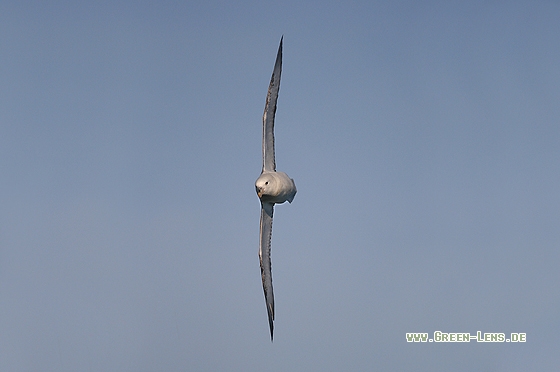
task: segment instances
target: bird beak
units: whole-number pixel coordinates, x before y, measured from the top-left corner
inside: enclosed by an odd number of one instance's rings
[[[262,189],[257,187],[256,189],[258,197],[261,198],[262,196]]]

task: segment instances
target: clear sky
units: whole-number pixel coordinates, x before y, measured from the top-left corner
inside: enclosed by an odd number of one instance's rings
[[[275,1],[6,1],[0,2],[0,371],[329,371],[446,370],[463,371],[560,370],[560,21],[560,3],[553,1]],[[259,202],[253,185],[261,170],[262,112],[279,41],[284,34],[284,65],[276,119],[276,166],[294,178],[299,191],[292,205],[276,206],[272,243],[272,259],[276,312],[274,344],[270,342],[258,257]],[[526,332],[527,343],[406,343],[405,332],[438,332]]]

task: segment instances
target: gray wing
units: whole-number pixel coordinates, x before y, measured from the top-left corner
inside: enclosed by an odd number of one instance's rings
[[[272,282],[271,259],[270,253],[271,249],[271,239],[274,203],[262,203],[260,223],[260,245],[259,254],[261,271],[263,287],[268,316],[271,338],[271,342],[273,339],[274,304],[274,298]]]
[[[282,36],[280,43],[275,64],[268,91],[263,118],[263,171],[276,171],[275,162],[274,139],[274,122],[281,76],[282,62],[282,48],[283,38]]]

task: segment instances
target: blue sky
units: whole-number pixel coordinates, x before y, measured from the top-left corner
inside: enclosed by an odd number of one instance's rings
[[[231,2],[127,1],[3,1],[0,10],[0,371],[144,371],[227,370],[231,371],[450,370],[462,371],[557,370],[559,366],[560,146],[560,5],[552,1]],[[277,205],[273,229],[272,258],[276,311],[274,344],[270,342],[257,253],[260,205],[253,186],[261,170],[262,111],[279,41],[284,34],[284,65],[276,119],[276,166],[294,178],[299,191],[292,205]],[[406,343],[405,332],[526,332],[527,343]]]

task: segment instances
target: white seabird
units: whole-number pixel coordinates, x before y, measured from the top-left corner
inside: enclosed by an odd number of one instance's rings
[[[271,341],[273,340],[274,316],[274,298],[272,282],[271,262],[270,253],[274,204],[280,204],[287,201],[291,203],[297,191],[294,181],[285,172],[276,172],[274,144],[274,122],[279,89],[282,65],[282,50],[283,36],[280,43],[275,64],[268,91],[263,117],[263,166],[261,174],[255,183],[256,191],[261,203],[260,232],[260,244],[259,255],[263,287],[269,322]]]

